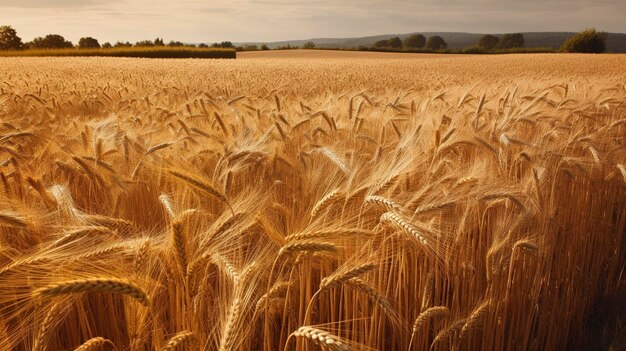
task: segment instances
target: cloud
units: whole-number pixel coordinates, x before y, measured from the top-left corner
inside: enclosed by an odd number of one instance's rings
[[[27,39],[52,32],[58,32],[75,41],[82,36],[89,35],[108,41],[123,40],[133,41],[160,36],[170,39],[189,42],[236,41],[269,41],[318,37],[345,37],[420,31],[506,32],[517,31],[573,31],[592,26],[609,31],[626,32],[626,25],[622,18],[626,10],[626,3],[622,0],[527,0],[523,1],[511,0],[316,0],[135,0],[0,0],[0,23],[12,24]]]
[[[79,9],[88,8],[96,6],[100,6],[104,4],[111,3],[110,1],[106,2],[99,0],[0,0],[0,8],[17,9],[21,8],[30,9]]]

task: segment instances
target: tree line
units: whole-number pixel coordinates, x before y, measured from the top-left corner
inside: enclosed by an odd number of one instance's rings
[[[0,50],[47,49],[58,49],[71,48],[86,49],[132,47],[157,47],[161,46],[180,47],[184,46],[193,47],[197,45],[185,44],[179,41],[170,41],[167,45],[161,37],[153,40],[145,40],[134,43],[119,41],[113,44],[107,42],[100,44],[98,40],[92,37],[82,37],[76,45],[59,34],[49,34],[43,37],[36,37],[32,41],[24,43],[11,26],[0,26]],[[398,36],[375,42],[374,48],[359,47],[360,50],[373,50],[412,51],[426,50],[435,51],[447,50],[448,45],[442,37],[437,35],[427,38],[421,34],[412,34],[401,40]],[[583,31],[571,37],[561,46],[560,51],[565,52],[600,53],[605,52],[607,35],[592,28]],[[488,34],[481,37],[475,46],[462,50],[466,52],[484,53],[519,49],[525,47],[525,40],[522,33],[511,33],[500,36]],[[196,46],[202,48],[234,48],[240,51],[258,50],[257,45],[248,45],[235,48],[231,41],[223,41],[209,45],[203,43]],[[307,42],[302,48],[309,49],[315,48],[315,43]],[[262,45],[260,50],[270,50],[266,45]],[[287,49],[298,48],[289,46],[278,49]]]
[[[402,40],[398,36],[378,41],[374,43],[373,49],[381,49],[397,51],[429,50],[438,51],[447,49],[448,45],[442,37],[437,35],[427,38],[421,34],[413,34],[406,37]],[[606,51],[606,43],[607,33],[599,32],[593,29],[587,29],[573,36],[563,43],[560,49],[561,52],[601,53]],[[465,48],[463,52],[478,52],[476,53],[504,51],[525,48],[525,40],[522,33],[511,33],[500,36],[489,34],[483,35],[473,47]],[[370,48],[364,47],[359,47],[365,50]]]
[[[413,34],[408,36],[403,40],[396,36],[389,39],[377,41],[374,45],[375,48],[381,49],[404,50],[419,50],[424,49],[436,51],[447,49],[448,45],[446,41],[440,36],[436,35],[428,38],[421,34]],[[502,50],[518,48],[523,48],[525,44],[523,34],[519,33],[505,34],[501,38],[494,35],[487,34],[482,37],[477,44],[477,47],[487,50]]]
[[[387,39],[378,41],[374,43],[374,48],[382,49],[405,50],[417,50],[425,48],[431,50],[441,50],[447,48],[447,44],[441,36],[434,36],[427,38],[421,34],[414,34],[409,36],[402,40],[398,36]]]
[[[398,36],[378,41],[374,43],[373,47],[359,46],[356,50],[367,51],[371,50],[408,51],[442,51],[448,49],[448,44],[442,37],[437,35],[427,38],[421,34],[412,34],[402,40]],[[522,33],[511,33],[498,36],[490,34],[483,35],[474,46],[468,47],[459,52],[463,53],[520,52],[518,49],[524,49],[526,44]],[[601,53],[606,51],[606,45],[607,33],[597,31],[592,27],[574,35],[563,43],[559,51],[575,53]],[[293,46],[289,44],[277,47],[278,50],[302,49],[313,49],[317,47],[314,42],[310,41],[301,46]],[[236,47],[237,51],[251,51],[260,49],[255,45],[246,45],[242,47]],[[521,52],[553,52],[548,48],[530,48],[530,50]],[[268,46],[263,43],[260,50],[269,50]]]
[[[192,47],[206,48],[210,47],[219,48],[235,48],[231,41],[227,41],[217,42],[210,45],[202,43],[197,45],[183,43],[179,41],[171,41],[166,44],[163,38],[157,38],[153,40],[144,40],[133,43],[129,42],[118,41],[113,44],[106,42],[102,44],[96,39],[92,37],[82,37],[76,45],[59,34],[49,34],[43,37],[35,37],[32,41],[24,43],[15,30],[9,25],[0,26],[0,50],[15,50],[38,49],[61,49],[70,48],[87,49],[135,47],[162,47],[166,46],[173,47]]]

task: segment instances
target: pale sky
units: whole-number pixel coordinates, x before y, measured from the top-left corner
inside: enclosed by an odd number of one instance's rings
[[[483,33],[542,31],[578,31],[588,27],[611,32],[626,32],[626,0],[481,0],[475,1],[453,0],[267,0],[76,0],[0,0],[0,25],[8,24],[13,26],[25,42],[50,33],[60,34],[76,43],[81,36],[93,36],[101,42],[122,40],[131,42],[158,37],[186,42],[211,42],[229,40],[234,42],[251,41],[264,42],[322,37],[350,37],[413,32],[448,31]]]

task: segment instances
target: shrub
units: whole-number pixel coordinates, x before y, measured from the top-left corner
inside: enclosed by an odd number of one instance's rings
[[[484,54],[488,52],[488,50],[479,46],[470,46],[472,47],[467,47],[462,50],[462,53],[467,54]]]
[[[420,34],[414,34],[405,38],[404,43],[404,48],[407,49],[419,49],[424,47],[426,43],[426,39],[424,35]]]
[[[486,50],[492,50],[496,48],[500,41],[498,37],[493,35],[487,34],[480,38],[479,42],[478,43],[478,47],[479,47]]]
[[[378,48],[382,48],[389,47],[389,41],[387,40],[380,40],[376,42],[375,42],[374,46]]]
[[[501,49],[522,48],[525,44],[525,40],[523,34],[519,33],[514,33],[512,34],[507,34],[503,35],[496,47],[496,49]]]
[[[388,40],[389,47],[393,49],[398,49],[396,50],[402,49],[402,42],[400,38],[398,37],[393,37]]]
[[[447,48],[447,44],[444,39],[440,36],[433,36],[429,38],[427,42],[426,47],[432,50],[438,50],[445,49]]]
[[[587,29],[569,38],[561,47],[560,51],[572,53],[603,53],[606,49],[606,44],[607,34],[603,32],[598,32],[594,28],[590,29]]]

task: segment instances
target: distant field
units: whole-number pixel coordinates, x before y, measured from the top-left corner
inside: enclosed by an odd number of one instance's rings
[[[322,51],[242,52],[237,60],[153,60],[101,57],[0,57],[0,350],[123,350],[406,351],[495,350],[623,350],[626,334],[626,55],[531,54],[491,56],[403,54]]]
[[[120,57],[143,58],[236,58],[236,53],[234,49],[214,48],[173,47],[131,47],[129,48],[89,49],[78,49],[74,48],[62,49],[41,49],[10,51],[0,51],[0,57],[79,57],[83,56],[92,57]]]

